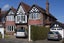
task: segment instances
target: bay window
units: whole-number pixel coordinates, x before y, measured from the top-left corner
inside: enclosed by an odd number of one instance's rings
[[[13,31],[14,33],[15,27],[16,26],[7,26],[6,29],[7,32],[9,32]]]
[[[27,23],[27,15],[17,15],[16,18],[16,23]]]
[[[40,14],[38,13],[30,13],[29,15],[29,19],[39,19],[40,18]]]
[[[6,16],[6,21],[14,21],[14,16]]]

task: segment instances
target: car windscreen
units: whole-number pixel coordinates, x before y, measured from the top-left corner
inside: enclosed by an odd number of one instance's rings
[[[59,34],[59,32],[56,32],[54,33]]]
[[[53,32],[49,32],[48,34],[53,34]]]
[[[16,31],[18,32],[25,32],[25,30],[23,30],[19,29],[19,30]]]

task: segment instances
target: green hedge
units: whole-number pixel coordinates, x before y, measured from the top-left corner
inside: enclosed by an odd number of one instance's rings
[[[2,36],[0,33],[0,38],[1,40]]]
[[[39,26],[31,26],[31,39],[34,41],[39,40],[43,40],[47,38],[47,33],[48,33],[50,29],[45,27]]]

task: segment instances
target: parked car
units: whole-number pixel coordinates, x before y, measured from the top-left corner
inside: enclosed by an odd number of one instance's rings
[[[60,32],[50,31],[48,34],[47,40],[48,38],[48,40],[52,39],[57,40],[61,40],[62,38],[62,36],[58,33]]]
[[[21,28],[22,29],[17,29],[16,32],[16,37],[27,37],[28,35],[27,36],[27,31],[26,30]]]

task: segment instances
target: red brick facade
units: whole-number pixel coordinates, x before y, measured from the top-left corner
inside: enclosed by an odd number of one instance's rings
[[[29,20],[28,23],[30,25],[38,25],[42,24],[42,21],[40,20]]]
[[[11,25],[15,25],[15,22],[13,21],[6,21],[5,24],[5,26]]]

